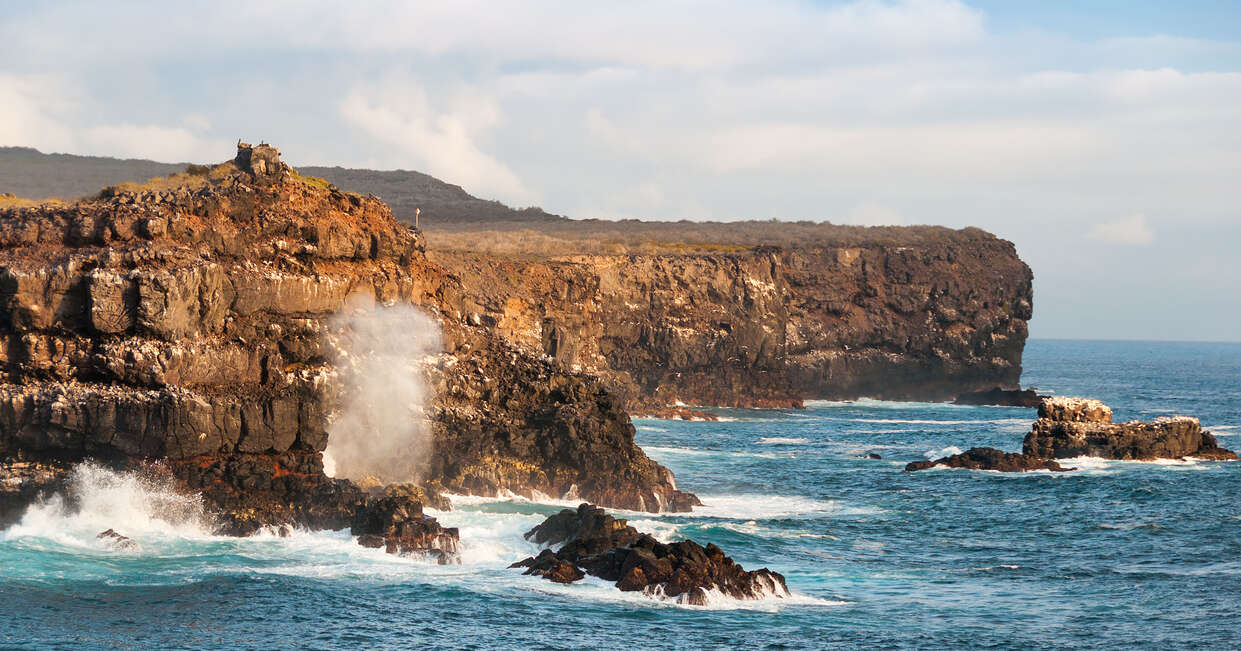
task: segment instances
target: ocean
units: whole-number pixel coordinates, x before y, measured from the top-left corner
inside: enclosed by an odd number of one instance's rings
[[[197,503],[136,478],[86,466],[76,472],[89,497],[73,512],[54,500],[32,507],[18,524],[0,533],[0,648],[450,648],[485,649],[772,648],[1237,648],[1241,630],[1241,463],[1068,460],[1078,472],[1009,474],[942,469],[905,474],[905,463],[982,445],[1017,451],[1036,414],[1030,409],[861,400],[809,403],[805,410],[715,410],[721,422],[637,420],[638,441],[650,456],[674,470],[679,487],[697,493],[707,506],[687,515],[619,514],[662,540],[714,542],[750,570],[765,566],[785,574],[793,597],[742,603],[721,598],[702,608],[654,600],[590,578],[568,587],[523,574],[506,566],[539,550],[520,535],[569,503],[456,497],[453,511],[434,514],[447,526],[459,526],[465,550],[461,566],[430,565],[357,546],[346,531],[296,532],[290,537],[217,538],[203,528]],[[1033,340],[1027,347],[1023,383],[1045,392],[1101,398],[1124,420],[1177,413],[1198,416],[1224,447],[1241,448],[1241,344],[1060,341]],[[94,536],[109,527],[133,538],[138,550],[104,550]]]

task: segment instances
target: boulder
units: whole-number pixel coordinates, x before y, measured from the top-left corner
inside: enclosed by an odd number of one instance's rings
[[[640,591],[653,597],[673,599],[681,603],[706,605],[712,592],[738,599],[760,599],[768,597],[787,597],[789,593],[783,576],[767,569],[747,571],[712,543],[704,547],[690,540],[666,544],[629,526],[625,520],[614,518],[598,507],[583,503],[576,510],[566,509],[552,516],[526,534],[526,539],[548,545],[562,544],[558,550],[545,549],[539,555],[514,563],[511,567],[525,567],[527,574],[540,576],[556,582],[571,583],[589,574],[612,582],[622,591]]]
[[[390,488],[382,497],[368,500],[357,508],[350,528],[351,534],[358,537],[359,544],[368,547],[383,547],[388,553],[430,559],[441,565],[459,563],[460,542],[457,528],[442,528],[435,519],[424,514],[422,505],[404,485]]]

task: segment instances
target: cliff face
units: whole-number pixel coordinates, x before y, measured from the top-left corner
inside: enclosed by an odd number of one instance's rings
[[[799,405],[802,399],[844,399],[864,396],[893,399],[947,400],[971,390],[1017,386],[1032,303],[1031,274],[1010,243],[978,231],[953,238],[928,238],[912,245],[756,247],[716,253],[644,255],[571,255],[545,260],[461,252],[432,252],[432,258],[460,278],[476,301],[477,318],[516,344],[545,351],[559,360],[605,378],[632,408],[647,409],[679,402],[701,405],[770,407]]]
[[[675,491],[670,474],[634,446],[632,425],[594,378],[576,375],[495,338],[486,328],[469,323],[461,286],[426,259],[419,234],[394,220],[384,203],[298,176],[262,147],[230,164],[138,191],[106,190],[95,199],[0,210],[0,459],[48,461],[54,466],[90,456],[129,465],[159,460],[190,487],[201,491],[230,518],[229,530],[243,532],[268,523],[293,521],[322,526],[346,526],[362,494],[352,483],[324,477],[322,458],[339,383],[323,342],[328,319],[351,296],[419,304],[442,321],[447,351],[438,380],[442,402],[432,410],[437,445],[427,483],[457,490],[549,491],[576,486],[579,496],[613,505],[658,509],[693,503]],[[484,462],[538,465],[538,478],[470,470]],[[472,422],[463,416],[467,406],[488,416]],[[43,468],[17,464],[25,474]]]

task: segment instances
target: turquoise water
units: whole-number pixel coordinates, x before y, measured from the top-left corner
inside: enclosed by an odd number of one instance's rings
[[[1035,414],[1027,409],[861,401],[853,403],[813,403],[803,411],[720,410],[723,422],[638,421],[639,441],[650,455],[673,469],[681,487],[698,493],[708,506],[688,516],[630,515],[632,523],[665,539],[686,537],[715,542],[750,569],[765,565],[785,574],[795,597],[745,603],[722,601],[706,607],[681,606],[624,593],[595,580],[565,587],[505,569],[510,562],[537,551],[519,535],[564,505],[462,498],[441,520],[462,530],[464,565],[440,568],[353,545],[346,532],[300,532],[291,537],[219,538],[200,529],[195,504],[132,478],[84,467],[78,475],[92,497],[72,513],[53,502],[31,509],[21,524],[0,533],[0,647],[253,647],[660,648],[746,647],[787,649],[868,646],[911,648],[1125,648],[1236,647],[1241,621],[1241,463],[1069,461],[1079,472],[1009,474],[941,469],[908,475],[900,470],[909,461],[981,444],[1016,451]],[[1126,420],[1175,412],[1199,416],[1226,447],[1241,447],[1241,345],[1034,341],[1027,349],[1025,383],[1047,391],[1103,398]],[[102,549],[93,536],[109,526],[137,540],[141,550]],[[861,458],[873,450],[884,460]]]

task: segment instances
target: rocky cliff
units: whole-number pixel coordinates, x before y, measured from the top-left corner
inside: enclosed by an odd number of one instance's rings
[[[1032,304],[1031,272],[1008,242],[976,230],[931,229],[912,233],[902,244],[725,247],[720,251],[609,255],[603,254],[548,256],[497,255],[460,250],[431,252],[431,258],[473,289],[477,319],[519,346],[543,351],[562,362],[605,378],[631,407],[647,410],[678,402],[699,405],[776,407],[800,405],[802,399],[845,399],[865,396],[890,399],[946,400],[974,390],[1017,387]]]
[[[518,348],[469,317],[465,287],[427,260],[419,233],[396,221],[381,200],[343,192],[321,180],[302,177],[280,162],[274,148],[245,146],[235,162],[155,181],[143,187],[111,188],[81,202],[10,206],[0,211],[0,457],[15,474],[49,487],[64,464],[89,457],[129,465],[158,461],[225,513],[229,531],[244,532],[265,524],[294,521],[317,526],[347,526],[365,496],[353,483],[324,476],[322,457],[340,384],[324,342],[329,318],[351,297],[420,305],[443,325],[445,348],[436,373],[441,399],[431,410],[436,445],[424,479],[428,486],[493,494],[498,491],[568,493],[608,505],[655,510],[687,507],[694,498],[676,491],[669,472],[648,459],[634,443],[632,425],[599,382]],[[12,481],[6,496],[26,496],[33,481]]]

